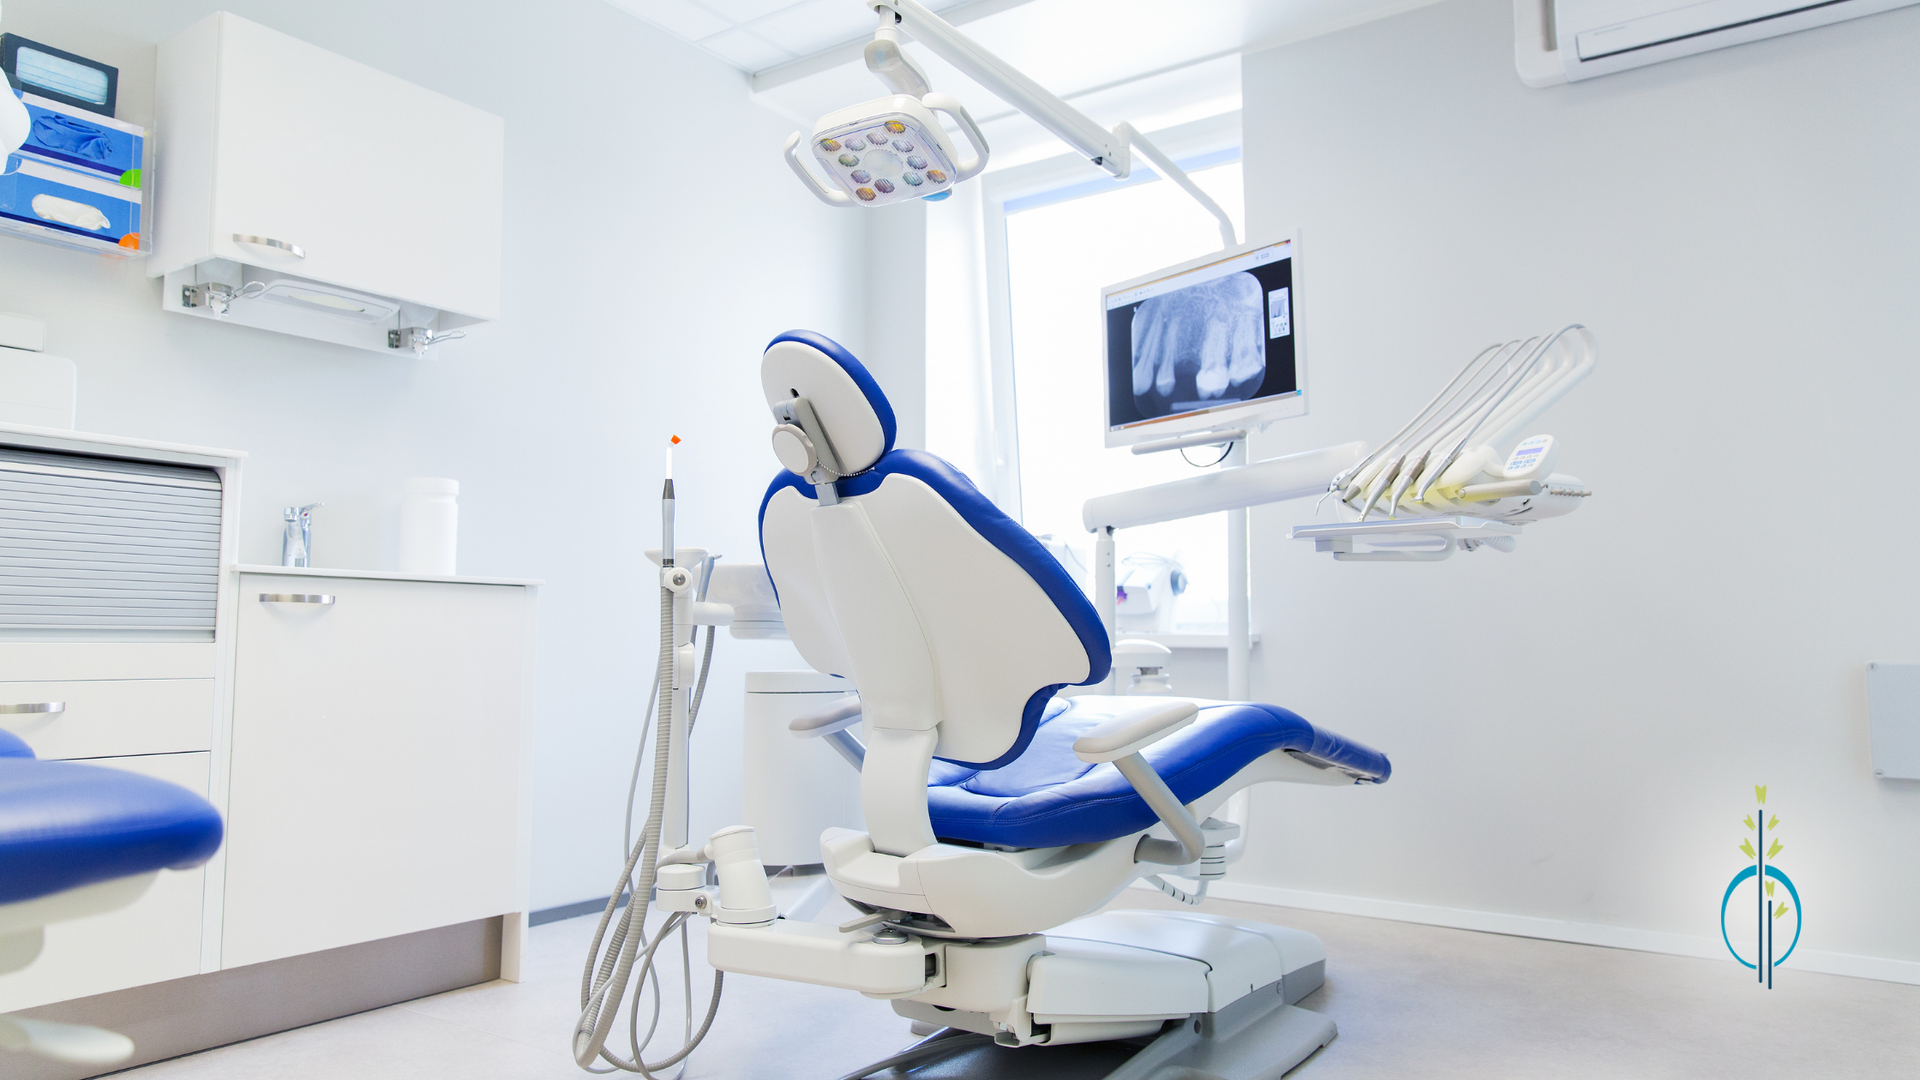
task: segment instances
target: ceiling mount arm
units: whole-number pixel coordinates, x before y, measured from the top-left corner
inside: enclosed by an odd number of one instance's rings
[[[1218,221],[1224,246],[1231,249],[1239,243],[1231,218],[1190,177],[1130,124],[1123,122],[1110,132],[960,32],[915,0],[866,0],[881,17],[882,26],[866,53],[868,66],[892,88],[905,74],[906,60],[897,43],[897,31],[887,25],[889,14],[897,27],[1029,117],[1118,180],[1130,177],[1132,151],[1135,147],[1163,175],[1181,187]]]
[[[867,68],[895,93],[922,98],[931,90],[925,71],[900,48],[896,14],[884,10],[879,12],[880,24],[873,39],[864,47],[863,56]]]
[[[1192,180],[1190,176],[1129,123],[1124,121],[1115,127],[1113,134],[1116,140],[1135,149],[1165,177],[1171,180],[1196,200],[1217,220],[1224,248],[1234,248],[1239,242],[1235,228],[1228,214]]]
[[[892,11],[900,28],[937,55],[1028,116],[1117,179],[1126,179],[1130,167],[1128,146],[1073,107],[997,57],[914,0],[866,0],[878,12]]]

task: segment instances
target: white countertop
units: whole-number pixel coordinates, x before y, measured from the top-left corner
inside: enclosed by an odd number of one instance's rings
[[[0,444],[111,455],[116,451],[127,451],[132,456],[206,464],[242,461],[248,456],[245,452],[144,439],[0,422]]]
[[[460,584],[533,587],[545,584],[541,579],[530,579],[414,574],[384,571],[365,571],[316,567],[301,568],[272,565],[230,564],[226,569],[238,573],[312,577],[433,582]]]

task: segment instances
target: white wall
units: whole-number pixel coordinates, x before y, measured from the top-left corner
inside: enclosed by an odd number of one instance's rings
[[[860,357],[895,406],[897,425],[896,446],[919,449],[926,448],[928,269],[927,202],[914,200],[859,214],[868,231],[864,275]]]
[[[1564,439],[1561,465],[1598,492],[1574,517],[1530,526],[1516,554],[1479,553],[1437,565],[1337,565],[1283,539],[1286,527],[1310,518],[1305,502],[1255,512],[1256,693],[1390,754],[1397,771],[1380,789],[1262,791],[1244,881],[1305,893],[1374,898],[1674,934],[1718,952],[1718,899],[1736,869],[1754,784],[1769,784],[1786,869],[1806,900],[1806,951],[1920,961],[1920,784],[1871,778],[1863,667],[1868,660],[1920,660],[1920,581],[1910,553],[1920,514],[1903,492],[1920,370],[1911,317],[1920,287],[1920,9],[1905,10],[1555,89],[1527,90],[1513,73],[1510,0],[1456,0],[1244,59],[1247,202],[1252,235],[1296,224],[1304,231],[1299,325],[1311,344],[1312,416],[1279,426],[1252,446],[1256,458],[1392,431],[1483,343],[1579,320],[1599,333],[1598,372],[1539,425]],[[1913,963],[1877,968],[1917,979]]]
[[[666,436],[681,434],[679,539],[758,560],[753,516],[774,469],[757,388],[758,353],[774,332],[804,325],[859,346],[863,219],[821,206],[792,179],[778,153],[791,125],[746,102],[745,76],[602,2],[195,0],[12,1],[5,5],[5,29],[123,66],[122,117],[151,118],[153,46],[220,6],[506,118],[505,318],[421,363],[161,313],[158,286],[140,266],[0,237],[0,308],[46,319],[49,350],[78,362],[81,429],[247,450],[242,556],[250,562],[278,562],[280,506],[316,500],[316,565],[391,569],[399,480],[417,474],[460,479],[462,572],[542,578],[535,810],[535,908],[604,895],[618,871],[619,816],[654,657],[657,594],[640,550],[658,543],[657,493]],[[799,666],[787,645],[722,641],[697,757],[707,779],[695,826],[728,822],[738,801],[739,670]]]

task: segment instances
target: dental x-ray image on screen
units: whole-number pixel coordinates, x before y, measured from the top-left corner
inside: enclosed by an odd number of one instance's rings
[[[1159,437],[1158,431],[1206,428],[1206,414],[1243,412],[1250,404],[1299,396],[1291,293],[1292,243],[1268,245],[1105,290],[1110,443]]]
[[[1150,298],[1133,309],[1131,327],[1132,388],[1135,406],[1142,417],[1158,417],[1244,400],[1256,395],[1266,372],[1265,299],[1258,279],[1245,271]]]

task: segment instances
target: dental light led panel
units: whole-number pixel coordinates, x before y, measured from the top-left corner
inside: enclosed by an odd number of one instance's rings
[[[983,135],[958,101],[946,95],[930,93],[921,98],[897,94],[830,113],[818,122],[810,146],[821,171],[838,187],[829,187],[801,162],[796,150],[802,137],[797,131],[788,139],[785,150],[790,167],[822,201],[834,206],[880,206],[912,198],[945,196],[953,185],[976,175],[986,167],[987,147]],[[935,113],[951,115],[973,145],[973,156],[961,158]]]

